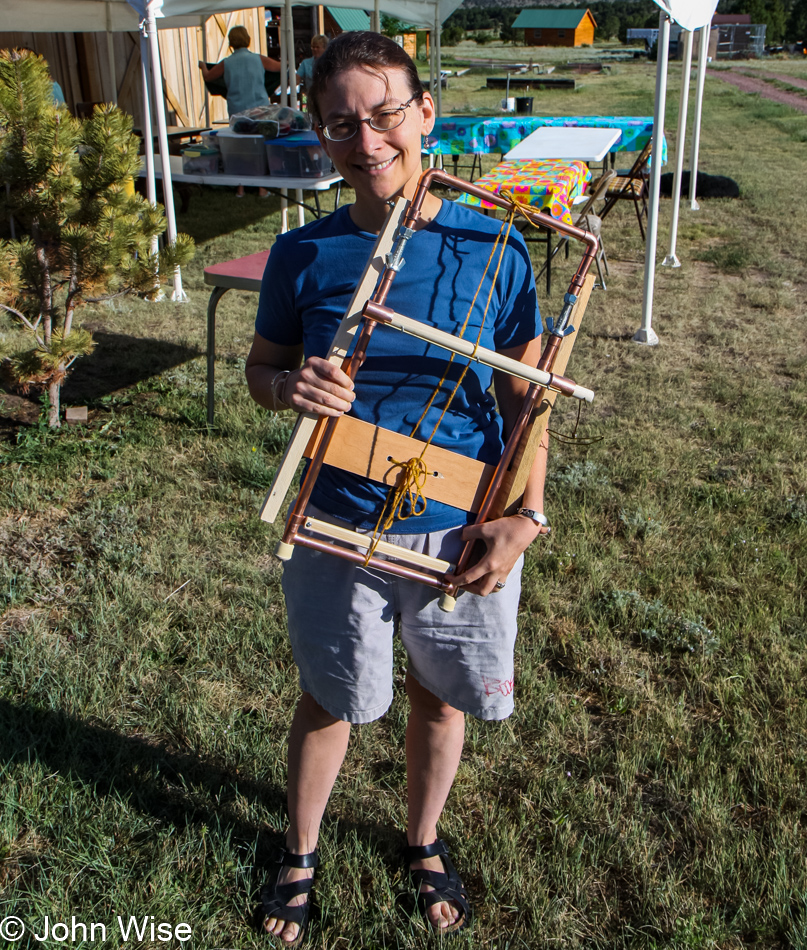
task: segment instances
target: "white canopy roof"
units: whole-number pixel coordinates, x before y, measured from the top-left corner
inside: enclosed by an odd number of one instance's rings
[[[658,6],[669,14],[671,18],[687,31],[697,30],[711,23],[717,4],[717,0],[655,0]]]
[[[3,0],[0,4],[0,32],[76,32],[137,31],[141,20],[145,14],[146,0]],[[154,0],[156,22],[160,29],[201,25],[207,17],[250,7],[249,0]],[[461,0],[379,0],[379,10],[415,25],[433,27],[436,3],[441,23],[460,5]],[[357,0],[329,0],[329,6],[356,7]],[[294,5],[316,5],[318,0],[294,0]]]
[[[144,4],[137,4],[141,13],[125,0],[3,0],[0,4],[0,32],[138,32]],[[201,25],[202,19],[199,15],[178,16],[167,11],[159,20],[160,28],[194,27]],[[225,1],[212,12],[223,12],[227,9],[244,9],[244,1],[228,6]]]

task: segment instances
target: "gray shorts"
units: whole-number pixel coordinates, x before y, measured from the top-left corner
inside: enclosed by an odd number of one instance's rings
[[[504,719],[513,711],[514,655],[522,560],[513,568],[504,590],[484,597],[467,592],[460,593],[454,613],[446,613],[438,608],[439,592],[423,584],[366,568],[335,556],[297,546],[283,573],[289,633],[302,688],[333,716],[355,724],[377,720],[390,706],[393,695],[393,638],[396,628],[408,656],[408,671],[430,692],[455,708],[484,720]],[[462,546],[460,527],[428,534],[384,535],[386,541],[456,563]],[[309,514],[336,524],[345,524],[312,508]]]

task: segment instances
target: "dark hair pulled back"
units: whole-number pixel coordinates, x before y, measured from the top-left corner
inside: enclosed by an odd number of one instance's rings
[[[406,76],[410,91],[414,98],[421,99],[424,91],[414,63],[409,55],[390,38],[371,31],[350,31],[341,34],[332,41],[316,62],[308,95],[308,110],[317,122],[321,121],[319,102],[331,78],[342,71],[352,68],[364,68],[378,73],[385,77],[389,69],[400,69]]]

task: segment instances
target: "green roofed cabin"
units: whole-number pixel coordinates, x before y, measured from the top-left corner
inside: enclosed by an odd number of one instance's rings
[[[511,26],[515,29],[525,29],[525,46],[550,46],[573,47],[589,44],[593,44],[596,22],[589,9],[523,9]]]

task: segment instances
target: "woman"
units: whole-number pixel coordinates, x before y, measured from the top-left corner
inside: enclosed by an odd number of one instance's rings
[[[250,52],[249,47],[251,38],[245,26],[236,26],[231,29],[228,35],[228,41],[233,53],[224,60],[209,68],[202,59],[198,62],[204,81],[209,82],[223,77],[227,91],[226,99],[229,117],[249,109],[270,104],[264,81],[265,72],[280,72],[281,63],[264,55]],[[244,188],[241,184],[237,189],[237,197],[244,197]],[[259,188],[260,197],[266,197],[269,193],[267,189]]]
[[[313,78],[313,72],[317,61],[328,46],[329,42],[328,37],[321,34],[312,37],[311,44],[312,56],[302,61],[297,71],[297,76],[298,82],[302,83],[307,95]]]
[[[512,710],[513,659],[522,552],[544,529],[543,503],[544,449],[533,469],[523,502],[539,519],[516,515],[473,528],[465,511],[430,501],[424,514],[396,522],[386,539],[455,562],[463,539],[484,539],[487,551],[478,563],[455,579],[465,589],[453,614],[440,612],[434,590],[297,546],[283,577],[289,628],[302,691],[290,731],[288,773],[289,827],[276,878],[262,890],[265,929],[288,945],[300,941],[307,922],[320,822],[347,747],[351,724],[369,722],[383,715],[392,698],[392,636],[396,626],[409,658],[406,686],[410,707],[406,743],[408,796],[407,859],[421,909],[437,931],[465,928],[471,916],[465,891],[436,830],[459,763],[464,737],[464,712],[485,719],[504,719]],[[409,435],[446,366],[447,353],[378,327],[355,383],[324,357],[395,195],[413,196],[421,171],[421,137],[434,127],[435,109],[410,58],[393,41],[372,32],[340,34],[320,57],[308,105],[323,148],[356,194],[355,204],[278,238],[268,261],[246,373],[251,395],[264,408],[335,416],[346,412]],[[494,272],[484,276],[499,223],[463,206],[428,195],[417,230],[406,247],[406,265],[393,283],[386,305],[455,332],[464,319],[481,278],[485,300]],[[529,256],[520,236],[509,240],[484,324],[481,344],[536,365],[540,352],[540,324]],[[502,450],[501,422],[490,394],[491,371],[473,363],[434,441],[491,463]],[[325,467],[311,499],[321,517],[372,531],[385,497],[384,487]],[[514,421],[527,385],[503,375],[495,380],[505,428]],[[428,432],[446,399],[445,386],[425,420]],[[479,306],[471,321],[473,339],[483,318]]]

